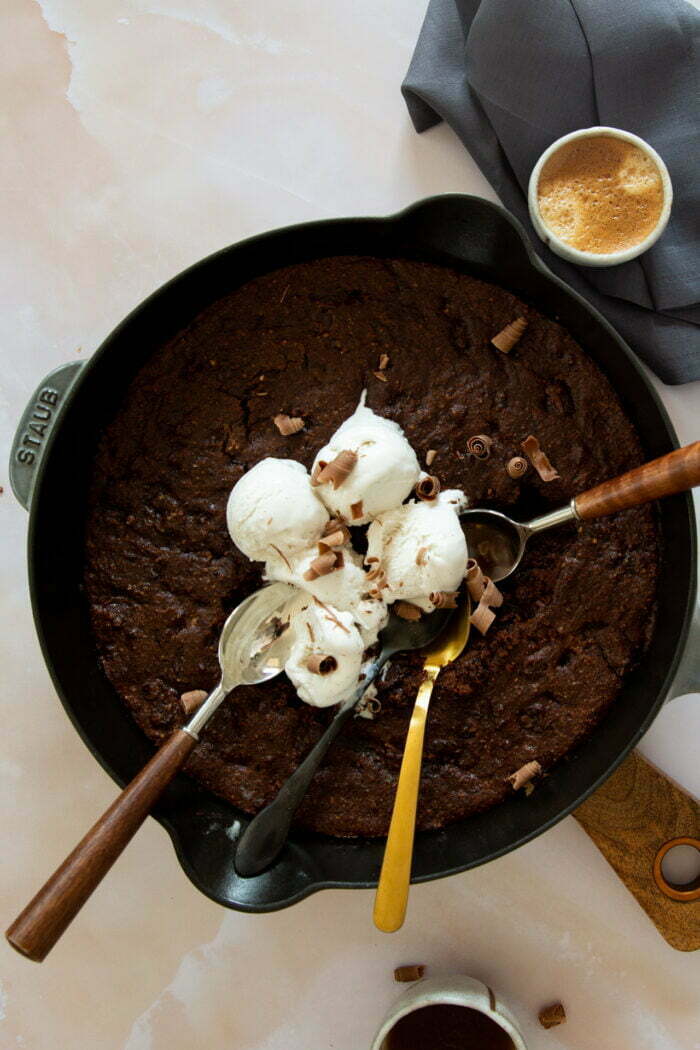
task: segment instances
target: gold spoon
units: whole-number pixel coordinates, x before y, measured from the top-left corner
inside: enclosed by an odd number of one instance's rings
[[[470,604],[468,596],[450,619],[447,626],[426,654],[424,665],[425,677],[419,688],[409,726],[396,792],[394,806],[375,900],[373,916],[375,925],[384,932],[394,932],[403,925],[409,892],[416,818],[425,730],[430,700],[435,682],[441,670],[460,656],[467,642],[470,626]]]

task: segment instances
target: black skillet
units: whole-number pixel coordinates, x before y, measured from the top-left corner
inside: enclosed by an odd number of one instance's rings
[[[45,659],[67,713],[98,761],[123,786],[153,754],[152,746],[137,727],[98,663],[82,587],[86,493],[97,436],[119,405],[130,382],[149,355],[212,301],[261,273],[309,259],[342,254],[405,257],[444,264],[503,286],[563,324],[609,377],[639,433],[648,460],[678,446],[673,429],[641,366],[603,317],[548,271],[530,249],[523,229],[504,209],[476,197],[448,195],[425,200],[392,217],[319,221],[274,231],[231,246],[197,263],[153,294],[121,323],[86,364],[71,363],[53,372],[38,388],[21,421],[12,450],[11,481],[18,499],[29,511],[28,561],[33,612]],[[525,805],[519,796],[439,831],[419,833],[415,845],[414,881],[425,881],[462,871],[500,856],[546,830],[580,804],[613,772],[642,736],[666,699],[697,687],[686,648],[696,594],[696,541],[692,503],[688,494],[667,498],[659,510],[664,543],[658,625],[641,665],[626,679],[620,697],[594,732],[541,783]],[[167,790],[153,813],[170,834],[183,869],[201,891],[225,906],[258,913],[284,907],[327,887],[371,887],[377,883],[384,840],[342,840],[296,831],[275,867],[259,876],[245,880],[234,869],[235,842],[248,817],[181,774]]]

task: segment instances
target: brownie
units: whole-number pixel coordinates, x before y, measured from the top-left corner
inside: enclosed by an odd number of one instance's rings
[[[371,409],[400,423],[422,462],[428,449],[438,451],[432,468],[444,486],[463,488],[473,505],[500,508],[522,519],[560,505],[576,494],[643,461],[640,442],[609,382],[564,329],[502,289],[440,266],[404,260],[340,257],[297,265],[262,276],[214,303],[150,359],[134,380],[97,449],[90,500],[85,576],[94,633],[104,669],[144,732],[157,743],[184,721],[178,698],[184,690],[213,687],[218,678],[217,638],[227,612],[261,583],[260,569],[233,548],[225,524],[228,492],[245,471],[266,456],[297,458],[309,468],[316,452],[355,407],[365,386]],[[512,789],[505,778],[533,758],[547,771],[596,726],[647,643],[653,624],[660,543],[652,509],[645,507],[534,537],[516,574],[501,585],[506,599],[486,637],[473,633],[463,657],[442,672],[432,701],[425,748],[418,825],[436,828],[497,803]],[[236,689],[211,721],[187,767],[189,774],[249,814],[268,803],[318,738],[334,712],[301,703],[284,674],[265,685]],[[297,818],[304,827],[337,836],[372,836],[386,833],[410,712],[421,677],[421,656],[407,653],[394,659],[377,688],[382,710],[373,721],[357,718],[343,731],[316,777]],[[505,468],[529,434],[536,435],[561,477],[545,484],[533,469],[514,481]],[[494,349],[489,339],[519,315],[528,319],[527,331],[509,355]],[[307,427],[295,436],[282,437],[271,420],[279,411],[304,417]],[[467,455],[467,438],[486,433],[493,442],[486,460]],[[384,381],[376,373],[380,355],[390,355]]]

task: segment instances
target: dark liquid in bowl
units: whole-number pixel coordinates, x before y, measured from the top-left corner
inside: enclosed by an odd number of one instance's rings
[[[384,1046],[388,1050],[514,1050],[515,1045],[509,1035],[493,1020],[475,1009],[447,1004],[438,1004],[416,1010],[400,1019],[386,1038]]]

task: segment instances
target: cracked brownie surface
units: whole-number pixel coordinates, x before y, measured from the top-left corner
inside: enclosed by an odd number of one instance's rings
[[[643,461],[640,443],[607,380],[565,331],[507,292],[446,268],[409,261],[341,257],[292,266],[261,277],[213,304],[151,358],[133,381],[121,408],[104,433],[96,455],[87,536],[85,578],[94,632],[104,669],[142,729],[157,743],[183,722],[178,696],[185,690],[212,687],[218,679],[217,640],[227,612],[261,583],[260,570],[231,546],[224,508],[231,488],[245,471],[265,456],[290,457],[310,466],[316,452],[355,407],[365,386],[370,407],[401,424],[423,464],[428,448],[438,451],[431,468],[445,486],[463,488],[473,505],[493,506],[522,519],[562,504],[575,494]],[[645,646],[653,623],[659,545],[652,510],[646,507],[534,537],[516,575],[501,586],[506,600],[486,638],[473,634],[463,658],[442,672],[432,701],[426,741],[418,825],[436,828],[496,803],[512,790],[505,778],[533,758],[547,771],[597,724]],[[262,686],[239,688],[217,712],[186,768],[194,777],[250,814],[269,802],[318,738],[333,713],[303,704],[284,675]],[[396,657],[377,689],[382,708],[375,720],[355,719],[333,746],[298,815],[301,825],[337,836],[383,835],[388,825],[409,715],[421,677],[420,655]],[[505,466],[529,434],[535,435],[561,476],[545,485],[532,468],[518,481],[509,477]],[[519,315],[528,319],[527,331],[509,355],[489,344],[492,336]],[[271,421],[278,411],[305,418],[305,431],[284,438]],[[493,439],[487,460],[466,455],[466,440],[477,433]],[[389,355],[384,382],[375,375],[381,354]]]

